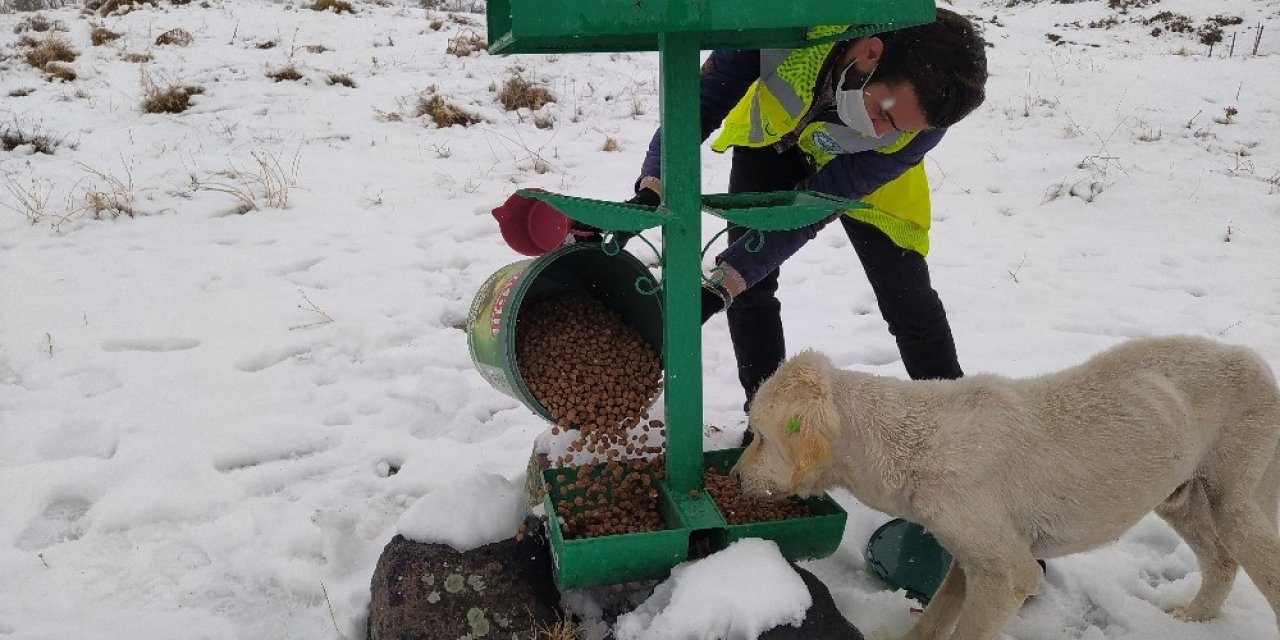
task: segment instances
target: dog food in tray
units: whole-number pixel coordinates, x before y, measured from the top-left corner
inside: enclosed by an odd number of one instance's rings
[[[710,468],[704,472],[704,482],[706,489],[713,499],[725,520],[732,525],[800,518],[814,515],[808,504],[801,499],[791,496],[778,500],[772,500],[751,498],[744,495],[738,483],[725,473],[715,468]]]
[[[630,533],[656,531],[665,528],[658,508],[658,490],[653,469],[654,463],[646,460],[630,460],[594,464],[556,470],[550,488],[550,496],[565,539],[569,540]]]

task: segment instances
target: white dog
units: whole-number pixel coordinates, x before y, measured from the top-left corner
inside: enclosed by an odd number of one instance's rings
[[[844,487],[869,507],[924,525],[954,557],[949,572],[909,637],[916,639],[986,640],[994,637],[1027,596],[1038,591],[1043,574],[1035,561],[1096,548],[1116,539],[1154,509],[1194,551],[1202,572],[1202,585],[1191,603],[1172,612],[1186,621],[1215,618],[1242,566],[1280,618],[1280,536],[1276,526],[1280,499],[1280,391],[1267,364],[1249,350],[1192,337],[1135,339],[1067,370],[1024,380],[980,374],[953,381],[910,381],[836,369],[825,356],[809,350],[789,360],[759,388],[749,417],[757,436],[734,469],[748,495],[814,494],[833,486]]]

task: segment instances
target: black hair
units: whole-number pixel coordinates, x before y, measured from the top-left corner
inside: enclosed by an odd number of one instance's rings
[[[887,32],[876,35],[885,45],[875,72],[876,80],[890,84],[911,82],[927,122],[934,127],[949,127],[964,118],[984,102],[987,76],[986,44],[968,19],[950,10],[938,8],[935,22]]]

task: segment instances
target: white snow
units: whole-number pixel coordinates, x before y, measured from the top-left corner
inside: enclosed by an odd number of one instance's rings
[[[525,503],[522,484],[513,483],[501,475],[476,473],[441,486],[422,497],[400,516],[397,527],[399,533],[409,540],[425,543],[443,543],[463,552],[515,536],[524,514]]]
[[[358,3],[356,15],[314,12],[293,2],[199,0],[88,20],[69,8],[41,13],[70,29],[59,33],[78,53],[75,82],[48,82],[22,59],[25,13],[0,13],[0,130],[49,139],[52,155],[26,143],[0,157],[0,639],[218,639],[361,638],[376,557],[401,527],[464,546],[490,540],[508,523],[501,496],[522,482],[530,448],[545,428],[521,403],[492,389],[473,368],[463,331],[472,297],[489,274],[522,258],[503,245],[489,210],[521,186],[618,201],[627,198],[658,116],[656,53],[451,56],[449,41],[484,32],[483,14],[427,10],[408,0]],[[927,161],[934,187],[933,282],[946,304],[965,371],[1025,376],[1065,367],[1132,336],[1189,332],[1248,346],[1280,370],[1280,27],[1274,2],[1165,0],[1119,13],[1100,0],[1071,3],[962,0],[955,5],[985,28],[992,74],[987,103],[952,131]],[[1188,625],[1163,613],[1192,596],[1201,578],[1190,551],[1164,523],[1151,516],[1109,547],[1052,561],[1042,593],[1019,610],[1003,636],[1020,640],[1275,640],[1276,616],[1242,573],[1218,621]],[[781,293],[790,351],[819,348],[843,367],[894,376],[906,375],[852,250],[833,226],[783,267]],[[915,618],[912,601],[875,580],[861,556],[867,538],[887,517],[836,491],[850,521],[834,556],[803,564],[828,585],[842,613],[866,633],[904,634]],[[763,551],[746,561],[692,563],[664,587],[672,602],[644,610],[674,635],[695,634],[715,623],[746,630],[763,619],[734,614],[737,571],[768,571]],[[724,319],[704,328],[703,376],[708,443],[725,446],[742,430],[741,395]],[[1161,33],[1137,21],[1165,10],[1186,14],[1198,25],[1215,15],[1240,16],[1211,54],[1194,34]],[[553,91],[558,100],[534,113],[504,111],[496,92],[515,71]],[[202,87],[185,114],[147,115],[139,107],[147,85]],[[413,112],[420,95],[433,92],[484,120],[440,130]],[[726,189],[727,158],[704,151],[703,192]],[[729,608],[695,612],[680,594],[695,587]],[[177,27],[194,35],[191,47],[155,45],[156,36]],[[90,46],[91,23],[123,34],[115,43]],[[277,83],[265,76],[292,63],[304,79]],[[356,87],[327,84],[328,74],[349,74]],[[721,227],[707,216],[702,229],[708,241]],[[798,594],[780,585],[779,604]],[[1115,16],[1115,28],[1087,26]]]
[[[670,577],[656,587],[653,594],[635,610],[618,618],[614,631],[618,640],[723,638],[727,640],[751,640],[774,627],[786,624],[799,627],[812,603],[812,598],[800,575],[791,568],[773,540],[745,539],[731,544],[725,549],[700,560],[685,563],[673,568]]]

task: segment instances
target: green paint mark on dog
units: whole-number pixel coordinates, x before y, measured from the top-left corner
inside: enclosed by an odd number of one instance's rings
[[[788,421],[786,425],[785,432],[788,435],[792,435],[798,432],[803,424],[799,416],[792,416]]]

